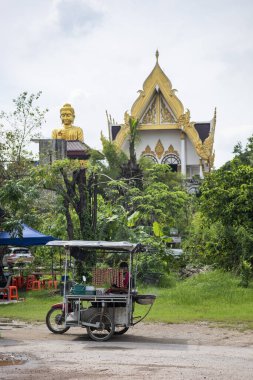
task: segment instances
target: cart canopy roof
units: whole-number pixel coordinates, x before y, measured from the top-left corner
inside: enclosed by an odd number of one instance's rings
[[[145,247],[141,244],[132,243],[128,242],[120,242],[98,241],[91,241],[77,240],[63,241],[57,240],[55,241],[49,241],[46,245],[48,246],[63,247],[67,248],[72,247],[76,247],[90,249],[99,250],[97,249],[103,250],[107,250],[121,252],[141,252],[145,251]]]

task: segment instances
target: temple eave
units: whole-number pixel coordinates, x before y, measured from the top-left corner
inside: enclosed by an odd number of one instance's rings
[[[180,128],[177,123],[171,123],[165,124],[165,123],[163,124],[142,124],[138,126],[138,129],[141,130],[169,130],[176,129],[174,130],[180,129]]]

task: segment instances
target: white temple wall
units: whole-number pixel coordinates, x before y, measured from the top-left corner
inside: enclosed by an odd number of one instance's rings
[[[186,161],[187,165],[199,165],[199,158],[196,152],[196,151],[187,135],[185,135],[185,139],[186,155]]]
[[[138,159],[142,153],[149,144],[150,149],[155,152],[155,148],[159,138],[166,152],[171,144],[178,153],[181,159],[181,130],[154,130],[152,131],[140,131],[139,135],[139,139],[137,139],[136,148],[136,152]],[[192,144],[187,135],[185,135],[185,149],[186,165],[199,165],[199,158]],[[129,151],[129,144],[126,138],[123,145],[122,148],[128,155]]]
[[[139,136],[136,143],[136,151],[137,159],[141,157],[141,156],[148,145],[155,154],[155,149],[159,138],[164,148],[164,153],[172,144],[174,150],[178,152],[181,163],[181,171],[187,178],[191,178],[196,175],[200,175],[200,161],[198,156],[190,140],[185,133],[185,142],[186,143],[182,144],[181,135],[181,130],[152,130],[148,131],[140,131]],[[125,153],[129,156],[129,144],[127,138],[123,144],[122,148]],[[185,149],[185,165],[183,168],[183,156],[181,150],[184,145]],[[156,155],[158,162],[161,162],[162,156],[160,160]]]
[[[181,155],[180,148],[181,150],[180,139],[180,134],[181,132],[177,130],[162,130],[156,131],[158,130],[155,130],[151,131],[140,131],[140,135],[139,133],[140,139],[136,145],[136,151],[137,157],[140,157],[142,153],[149,144],[150,149],[155,152],[155,148],[159,140],[159,138],[164,148],[164,151],[168,150],[169,146],[172,145],[174,149],[178,152],[179,156]]]

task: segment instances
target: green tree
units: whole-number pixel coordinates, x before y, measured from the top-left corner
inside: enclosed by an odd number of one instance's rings
[[[33,206],[35,203],[38,196],[38,188],[34,184],[29,177],[25,177],[17,180],[13,179],[6,180],[0,189],[0,204],[4,211],[3,214],[4,220],[2,223],[2,227],[8,231],[18,231],[20,236],[22,233],[22,223],[32,224],[36,223],[36,217],[33,213]]]
[[[88,240],[94,238],[96,227],[96,214],[97,210],[96,193],[96,178],[93,174],[88,172],[86,168],[81,167],[79,160],[57,160],[51,165],[40,166],[34,169],[34,177],[39,186],[43,189],[53,193],[60,201],[64,213],[66,218],[67,234],[69,239],[84,239]],[[73,212],[75,213],[78,220],[78,228],[74,232],[73,216]]]
[[[39,93],[30,95],[26,92],[22,92],[17,98],[13,100],[14,106],[14,110],[8,113],[3,110],[0,114],[2,139],[3,139],[2,153],[3,157],[8,164],[13,163],[19,163],[25,159],[29,159],[32,157],[31,152],[27,151],[31,139],[40,137],[40,129],[45,120],[45,115],[48,110],[41,110],[39,106],[36,104],[43,92],[37,92]]]
[[[138,135],[138,127],[139,123],[138,119],[136,119],[132,117],[130,117],[128,122],[129,124],[129,158],[126,164],[123,164],[121,170],[122,168],[121,173],[122,177],[128,179],[130,184],[135,187],[139,187],[141,190],[142,186],[142,179],[143,173],[141,168],[138,162],[137,161],[135,147],[137,141]]]
[[[30,95],[26,92],[22,92],[17,98],[13,100],[14,106],[14,110],[8,113],[3,111],[0,114],[0,184],[1,188],[0,193],[0,207],[2,210],[2,226],[10,230],[15,229],[21,230],[21,223],[26,222],[31,219],[31,211],[29,214],[29,208],[31,209],[32,205],[32,201],[36,199],[36,188],[30,179],[30,171],[33,166],[33,156],[29,149],[29,144],[31,139],[39,136],[41,126],[45,120],[45,115],[47,110],[41,111],[37,104],[42,92]]]
[[[103,151],[102,149],[103,156],[100,155],[98,156],[96,151],[93,151],[90,161],[90,166],[93,168],[91,169],[99,174],[104,174],[104,181],[106,181],[106,176],[108,176],[108,180],[113,179],[118,179],[121,175],[121,169],[122,165],[126,163],[128,159],[126,155],[122,150],[118,149],[116,145],[112,142],[108,140],[101,134],[101,139],[102,145]]]
[[[229,225],[237,227],[243,225],[252,228],[253,218],[252,212],[253,206],[253,200],[252,196],[253,192],[253,167],[242,165],[239,166],[232,162],[231,165],[231,170],[225,170],[222,168],[207,176],[201,188],[201,208],[204,214],[213,222],[219,220],[225,225]]]
[[[240,271],[246,261],[252,264],[253,260],[253,216],[252,212],[253,208],[253,167],[249,165],[242,165],[238,155],[230,163],[225,165],[221,168],[207,175],[200,189],[200,213],[196,215],[189,231],[188,237],[184,243],[184,248],[190,255],[191,259],[197,259],[204,263],[212,264],[228,270],[235,270]]]
[[[249,137],[245,148],[244,149],[241,142],[239,142],[234,148],[233,154],[234,153],[235,154],[235,158],[233,161],[239,163],[237,164],[248,165],[253,166],[253,135],[250,137]]]

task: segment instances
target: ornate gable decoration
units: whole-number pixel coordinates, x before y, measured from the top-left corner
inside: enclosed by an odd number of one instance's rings
[[[156,55],[157,59],[156,64],[154,68],[143,84],[143,90],[139,90],[139,96],[134,103],[131,109],[131,116],[140,120],[141,120],[151,102],[156,98],[156,106],[159,99],[160,101],[160,110],[162,109],[162,115],[163,120],[170,123],[171,122],[175,123],[180,116],[184,113],[184,108],[180,100],[175,95],[176,90],[172,89],[172,85],[170,81],[161,68],[158,62],[158,51]]]
[[[154,95],[150,102],[143,113],[143,115],[140,120],[140,124],[151,124],[155,125],[156,124],[175,124],[177,120],[160,90],[156,90]]]
[[[154,97],[147,108],[140,122],[140,123],[147,124],[156,124],[156,117],[157,113],[156,106],[156,97]]]
[[[171,110],[169,106],[166,101],[162,95],[160,95],[160,122],[163,123],[175,123],[176,121],[176,119]]]

